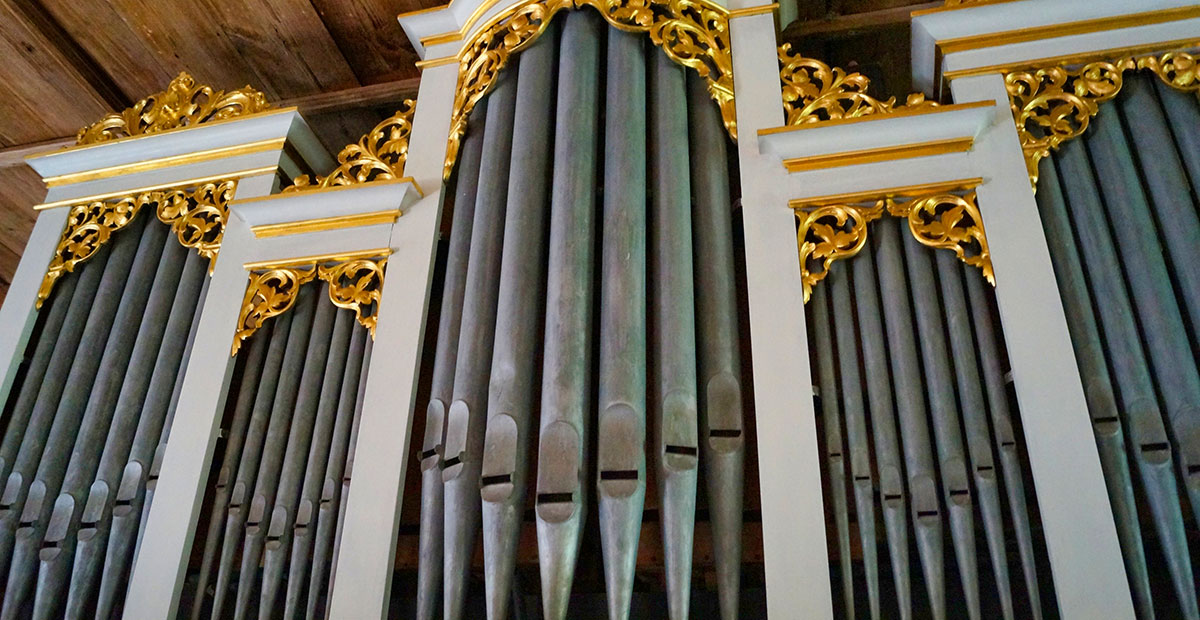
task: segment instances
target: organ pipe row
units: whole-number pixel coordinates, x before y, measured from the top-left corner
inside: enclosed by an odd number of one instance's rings
[[[990,303],[978,271],[961,264],[952,253],[925,248],[908,232],[906,221],[888,218],[873,225],[873,239],[855,259],[832,264],[826,281],[815,288],[809,305],[829,488],[845,618],[864,607],[871,618],[890,617],[1042,617],[1031,516],[1027,502]],[[879,538],[885,538],[894,584],[895,608],[885,610],[881,594]],[[1017,607],[1010,571],[1019,569],[1024,575],[1026,602]],[[915,534],[920,576],[909,571],[908,518]],[[946,571],[956,565],[961,604],[953,601]],[[1013,533],[1020,566],[1010,568],[1008,531]],[[850,523],[856,522],[861,558],[854,557]],[[996,593],[997,611],[984,606],[984,588]],[[980,554],[985,552],[993,582],[985,581]],[[877,506],[883,512],[883,536],[876,532]],[[1001,475],[1008,506],[1006,519],[1001,499]],[[947,562],[946,541],[953,553],[954,564]]]
[[[0,504],[0,567],[7,576],[0,618],[109,618],[119,609],[144,520],[142,507],[149,502],[147,486],[156,448],[165,442],[207,282],[205,260],[177,243],[166,226],[143,215],[55,288],[41,326],[30,342],[30,362],[9,406],[0,460],[7,483]]]
[[[1200,146],[1189,128],[1200,122],[1200,106],[1195,97],[1170,89],[1148,74],[1130,74],[1117,101],[1102,109],[1082,138],[1066,143],[1053,156],[1042,161],[1037,197],[1081,376],[1087,389],[1088,405],[1139,618],[1169,617],[1200,618],[1194,567],[1195,549],[1189,550],[1183,502],[1189,502],[1194,520],[1200,509],[1200,380],[1197,339],[1200,322],[1200,277],[1194,267],[1200,259],[1200,223],[1195,196],[1200,184]],[[1169,592],[1156,592],[1151,582],[1146,547],[1158,547],[1173,585]],[[1139,517],[1139,504],[1149,509]]]
[[[737,618],[741,545],[742,444],[741,396],[728,163],[720,116],[698,79],[689,85],[687,72],[636,36],[610,28],[588,10],[568,13],[497,78],[493,91],[473,112],[458,171],[453,220],[421,462],[422,480],[418,618],[463,618],[473,548],[482,527],[487,617],[508,618],[518,540],[529,488],[533,488],[544,616],[566,618],[589,503],[589,476],[595,477],[609,618],[629,618],[647,477],[647,446],[652,452],[660,509],[670,618],[688,617],[699,467],[703,461],[710,495],[722,616]],[[527,475],[536,462],[536,480]]]

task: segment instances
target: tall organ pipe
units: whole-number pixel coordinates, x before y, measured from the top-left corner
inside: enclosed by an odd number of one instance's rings
[[[513,138],[512,130],[515,109],[516,81],[515,66],[498,76],[489,99],[482,151],[476,209],[470,251],[452,403],[447,420],[443,476],[444,488],[444,619],[456,620],[462,617],[471,562],[480,522],[479,478],[481,469],[489,375],[494,332],[509,167]]]
[[[233,572],[234,557],[242,540],[248,510],[249,496],[252,492],[262,453],[264,438],[277,395],[280,390],[286,362],[286,372],[295,377],[298,371],[295,363],[287,353],[294,321],[301,308],[295,308],[273,320],[267,356],[259,383],[242,453],[228,502],[225,530],[221,545],[212,605],[211,618],[224,618],[225,599]],[[309,324],[296,326],[297,332],[308,332]],[[307,321],[307,317],[300,315],[301,319]]]
[[[313,543],[312,561],[304,619],[312,620],[316,617],[318,600],[325,592],[332,554],[335,530],[339,520],[339,507],[343,492],[343,482],[352,427],[356,418],[356,405],[369,331],[355,328],[352,334],[342,379],[329,456],[327,460],[317,513],[317,527]]]
[[[277,398],[268,429],[254,493],[246,523],[234,618],[238,620],[249,617],[254,587],[267,542],[273,510],[277,499],[284,499],[293,489],[300,481],[295,461],[304,449],[312,428],[327,355],[335,308],[325,295],[320,294],[319,286],[304,287],[297,301],[301,306],[294,311],[301,313],[308,312],[311,317],[311,329],[299,339],[289,343],[289,349],[285,356],[285,369],[289,368],[286,360],[296,344],[298,358],[296,366],[299,383]],[[292,377],[286,375],[280,381],[282,387]],[[264,609],[260,606],[260,619]]]
[[[842,591],[845,617],[852,620],[855,614],[853,586],[852,562],[850,553],[849,512],[846,488],[845,443],[843,439],[836,370],[836,362],[826,288],[818,286],[813,289],[809,302],[811,309],[813,345],[817,358],[817,379],[822,415],[822,424],[825,441],[826,461],[832,498],[842,584]]]
[[[331,560],[326,594],[332,592],[336,578],[337,559],[345,521],[349,489],[352,479],[358,433],[360,426],[367,382],[374,342],[372,338],[366,340],[363,351],[353,407],[352,420],[343,473],[341,494],[338,505],[337,519],[330,556]],[[310,606],[313,598],[321,593],[317,590],[310,590]]]
[[[87,446],[77,446],[76,438],[81,428],[106,427],[111,417],[120,387],[120,383],[134,343],[136,330],[131,329],[145,305],[167,230],[161,226],[145,226],[143,219],[136,256],[131,267],[114,275],[112,301],[118,301],[114,312],[98,302],[101,315],[91,314],[83,343],[76,356],[63,398],[60,402],[36,474],[24,500],[0,617],[4,619],[17,618],[32,589],[37,572],[38,551],[53,506],[51,502],[61,488],[72,456],[76,449],[87,450]],[[105,272],[116,266],[110,261]],[[100,296],[106,289],[102,283]]]
[[[429,404],[426,411],[425,434],[420,456],[421,480],[421,504],[419,534],[419,552],[416,620],[433,620],[441,605],[440,590],[443,568],[443,497],[442,466],[446,415],[452,397],[455,362],[459,339],[467,265],[476,199],[486,105],[485,99],[477,105],[471,115],[458,172],[449,245],[447,255]]]
[[[908,534],[903,468],[897,437],[891,381],[883,329],[876,273],[871,245],[867,244],[861,251],[859,259],[849,262],[853,268],[854,297],[856,302],[864,373],[866,380],[870,415],[879,479],[879,488],[900,618],[907,620],[912,617],[912,599],[909,569]]]
[[[209,521],[202,558],[191,615],[192,620],[199,620],[208,586],[221,544],[226,522],[223,517],[229,505],[230,484],[237,470],[244,448],[251,417],[258,392],[268,344],[275,321],[269,321],[251,338],[243,360],[238,392],[226,439],[221,467],[218,471],[213,500],[209,511]]]
[[[321,310],[334,315],[332,330],[326,328],[322,355],[318,334],[314,333],[313,342],[317,342],[317,356],[312,355],[313,345],[306,363],[306,373],[318,380],[315,389],[301,391],[297,414],[291,427],[286,456],[268,528],[264,555],[259,617],[266,619],[272,617],[278,604],[279,592],[288,564],[288,554],[294,543],[302,543],[308,536],[307,524],[311,515],[312,497],[319,492],[318,485],[324,472],[333,420],[339,400],[339,391],[351,330],[355,320],[353,312],[340,312],[327,296],[321,295],[318,324],[322,323]],[[284,608],[295,611],[299,592],[295,586],[303,582],[299,577],[288,581],[288,593],[296,589],[295,596],[285,597]],[[308,548],[301,549],[306,557]],[[303,563],[295,566],[302,571]],[[285,613],[285,617],[295,617]]]
[[[607,27],[606,75],[614,76],[606,85],[604,153],[604,178],[601,269],[597,451],[597,495],[609,620],[629,618],[646,486],[646,264],[646,207],[647,59],[642,37]],[[562,253],[570,252],[573,288],[567,290],[580,297],[570,323],[560,327],[547,316],[547,347],[555,346],[558,335],[576,330],[572,348],[580,358],[567,376],[582,398],[586,399],[591,266],[590,241],[567,244],[573,223],[590,234],[592,223],[591,209],[571,210],[569,202],[558,208],[556,201],[553,230],[564,237]],[[576,490],[574,479],[566,477],[585,468],[587,438],[585,417],[571,418],[560,427],[549,424],[547,403],[554,402],[543,397],[543,456],[552,437],[573,449],[564,459],[569,465],[558,488]],[[597,67],[600,25],[579,17],[579,59],[590,61],[584,68]],[[539,543],[547,537],[541,528],[544,522],[564,521],[570,516],[575,549],[582,521],[583,495],[579,492],[574,515],[567,506],[554,513],[539,505]],[[572,176],[580,182],[573,193],[591,196],[592,166],[584,143],[573,149],[583,170]],[[566,591],[554,593],[561,601],[553,618],[565,617]],[[551,387],[551,357],[546,355],[547,387]],[[539,494],[555,488],[539,483]],[[587,119],[594,120],[593,103]],[[564,69],[570,55],[563,54]],[[547,575],[543,569],[543,591]],[[583,82],[590,88],[594,79]]]
[[[107,548],[97,549],[96,554],[103,554],[103,565],[97,601],[97,618],[110,618],[128,572],[126,568],[132,563],[135,541],[140,539],[140,508],[147,498],[147,472],[154,456],[155,445],[159,445],[174,394],[182,380],[182,373],[198,321],[200,308],[209,279],[206,275],[207,260],[190,253],[185,263],[185,278],[195,278],[181,281],[168,323],[163,346],[159,352],[133,441],[116,489],[109,520],[103,527],[112,529],[107,533],[98,531],[97,545],[107,543]],[[77,556],[83,553],[87,549],[77,549]]]
[[[849,278],[849,267],[843,263],[835,263],[829,270],[828,283],[832,300],[832,320],[837,346],[837,360],[839,364],[840,401],[844,412],[857,521],[860,538],[870,614],[873,620],[880,617],[880,601],[874,501],[875,487],[870,465],[871,460],[861,377]]]
[[[932,267],[929,260],[929,249],[922,245],[910,234],[903,234],[905,253],[925,376],[944,499],[950,513],[951,537],[955,552],[969,617],[974,620],[981,617],[972,506],[951,375],[950,362],[943,340],[944,330],[939,310]],[[904,222],[897,219],[886,223],[904,226]]]
[[[693,225],[697,295],[696,314],[698,325],[699,378],[701,450],[714,543],[713,547],[722,620],[738,618],[740,583],[745,438],[742,411],[737,299],[734,267],[732,221],[726,138],[719,112],[707,92],[703,79],[689,70],[688,75],[689,130],[693,163],[692,186],[694,196]]]
[[[1033,545],[1033,538],[1020,463],[1016,448],[1016,439],[1012,423],[1007,392],[987,295],[980,274],[971,267],[959,264],[958,268],[966,273],[968,298],[975,328],[975,340],[982,363],[984,384],[994,433],[994,443],[999,454],[1006,492],[1033,617],[1040,620],[1042,611]],[[1121,464],[1126,480],[1129,474],[1122,458]]]
[[[113,379],[112,386],[121,385],[116,400],[105,403],[92,421],[85,420],[79,431],[59,496],[53,507],[39,554],[40,563],[35,594],[34,618],[47,618],[59,611],[67,598],[66,592],[79,529],[90,484],[95,478],[105,452],[112,450],[124,453],[128,450],[145,399],[150,377],[162,340],[187,253],[187,249],[169,239],[162,249],[160,262],[145,302],[132,310],[132,315],[141,314],[126,368],[122,365],[115,370],[124,374]],[[131,315],[131,321],[123,331],[134,332],[133,326],[139,319]]]
[[[10,563],[19,514],[48,438],[62,396],[69,384],[73,392],[84,388],[77,383],[69,382],[80,345],[86,335],[89,350],[93,351],[98,345],[96,341],[105,335],[97,331],[103,321],[99,315],[106,306],[115,311],[115,297],[119,296],[123,280],[117,280],[117,274],[126,272],[139,242],[135,229],[117,236],[109,246],[102,247],[97,256],[83,266],[49,365],[45,379],[39,389],[36,401],[11,468],[0,502],[0,574],[6,574]],[[98,315],[91,330],[85,329],[93,312]],[[111,275],[105,278],[110,261],[115,265]],[[100,295],[102,284],[104,295]]]
[[[1200,106],[1193,94],[1178,90],[1156,79],[1152,79],[1170,124],[1174,141],[1185,166],[1193,188],[1200,188],[1200,136],[1193,130],[1200,125]],[[1192,325],[1197,330],[1200,326]]]
[[[1148,192],[1148,204],[1160,225],[1157,230],[1174,267],[1172,271],[1180,296],[1185,300],[1186,314],[1194,330],[1200,330],[1200,270],[1188,267],[1200,264],[1200,215],[1192,198],[1192,192],[1178,152],[1174,147],[1170,128],[1154,94],[1151,81],[1157,79],[1143,72],[1137,72],[1127,81],[1119,102],[1121,114],[1137,155],[1136,159]],[[1200,471],[1194,475],[1197,480],[1188,484],[1200,485]],[[1122,210],[1136,208],[1132,203],[1120,206]],[[1190,479],[1185,470],[1184,479]],[[1200,465],[1194,459],[1191,464]]]
[[[878,270],[881,298],[888,300],[883,306],[896,402],[917,543],[933,618],[942,620],[946,618],[942,523],[938,502],[936,481],[923,394],[923,380],[914,336],[915,332],[903,259],[901,235],[908,234],[900,221],[885,220],[874,225],[879,240],[876,262]]]
[[[1006,618],[1013,618],[1013,604],[1003,528],[1003,518],[989,428],[970,317],[962,283],[959,259],[948,251],[933,252],[942,296],[942,304],[958,390],[961,416],[975,488],[984,524],[985,536],[999,595],[1002,615]],[[967,277],[980,277],[978,273]]]
[[[657,371],[653,390],[656,416],[656,454],[669,616],[674,620],[688,618],[690,597],[699,451],[697,419],[696,344],[692,238],[685,68],[656,50],[650,65],[650,100],[653,165],[656,170],[652,205],[653,223],[650,246],[655,284],[652,288],[653,327],[652,332]]]
[[[508,614],[518,542],[524,513],[528,447],[536,373],[535,362],[545,265],[543,240],[546,224],[549,157],[552,137],[547,119],[553,115],[553,85],[557,29],[553,23],[540,39],[520,55],[515,106],[523,112],[514,119],[513,134],[521,137],[521,143],[514,144],[511,158],[493,352],[487,402],[487,419],[481,476],[486,617],[493,620],[503,620]]]
[[[1060,181],[1066,192],[1066,200],[1093,296],[1104,301],[1093,306],[1099,316],[1123,411],[1129,420],[1129,428],[1141,479],[1173,582],[1183,608],[1196,610],[1193,574],[1187,544],[1170,446],[1147,361],[1139,337],[1132,306],[1102,208],[1098,206],[1100,197],[1083,142],[1073,141],[1064,144],[1055,158],[1061,169]],[[1041,203],[1042,212],[1054,214],[1059,207],[1053,200]]]

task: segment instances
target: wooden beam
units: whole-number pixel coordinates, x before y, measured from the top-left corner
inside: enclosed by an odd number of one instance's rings
[[[279,107],[295,106],[305,115],[313,117],[342,111],[392,105],[398,107],[403,100],[415,97],[420,81],[420,77],[357,87],[326,93],[320,93],[284,100],[277,103]],[[73,145],[76,139],[71,136],[34,143],[19,145],[0,149],[0,169],[16,166],[24,165],[24,158],[28,155],[50,151]]]
[[[895,7],[860,13],[834,16],[821,19],[807,20],[797,20],[784,29],[782,40],[792,42],[800,40],[831,39],[858,34],[898,24],[908,23],[911,19],[910,15],[913,11],[943,6],[944,1],[938,1]]]

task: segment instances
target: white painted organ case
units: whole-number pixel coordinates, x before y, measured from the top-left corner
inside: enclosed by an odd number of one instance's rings
[[[1200,10],[1184,2],[954,2],[913,15],[914,96],[881,99],[862,77],[778,46],[773,5],[756,2],[565,0],[458,1],[399,19],[423,58],[419,96],[331,159],[294,109],[276,109],[250,89],[221,92],[180,77],[164,92],[80,131],[79,146],[29,160],[51,188],[0,315],[4,432],[0,448],[0,618],[524,617],[532,604],[546,617],[811,617],[1196,618],[1196,510],[1200,497],[1200,284],[1192,266],[1200,256],[1200,144],[1196,140]],[[415,568],[396,559],[399,536],[418,539]]]

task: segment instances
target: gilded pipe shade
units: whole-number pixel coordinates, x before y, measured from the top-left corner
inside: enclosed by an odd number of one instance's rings
[[[408,152],[408,145],[416,103],[412,100],[406,100],[397,112],[377,125],[357,142],[344,147],[337,156],[338,167],[330,174],[312,179],[307,175],[302,175],[293,180],[293,184],[282,191],[287,192],[396,179],[402,176]]]

